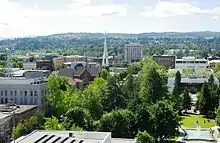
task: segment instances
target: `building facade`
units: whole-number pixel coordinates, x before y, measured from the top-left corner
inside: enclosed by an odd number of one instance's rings
[[[175,67],[175,63],[176,57],[175,56],[163,55],[155,55],[154,57],[153,55],[153,60],[160,65],[164,66],[166,69],[174,69]]]
[[[87,59],[87,57],[83,56],[74,55],[70,56],[67,56],[57,57],[53,59],[54,70],[58,70],[62,68],[64,68],[64,63],[73,62],[85,62]]]
[[[134,61],[138,61],[143,59],[142,52],[142,45],[133,43],[131,44],[129,44],[125,45],[124,50],[124,60],[126,63],[130,63]]]
[[[4,104],[11,103],[21,105],[38,105],[42,111],[45,107],[45,98],[48,94],[49,90],[48,89],[48,85],[46,81],[42,78],[43,79],[38,78],[34,78],[16,77],[9,77],[11,78],[5,77],[0,77],[0,104]]]
[[[208,66],[208,61],[205,59],[197,59],[194,57],[184,57],[181,59],[176,59],[175,65],[175,69],[176,71],[180,71],[181,73],[185,71],[186,70],[193,70],[195,72],[199,72],[206,71]]]
[[[23,69],[26,70],[34,70],[38,67],[37,66],[36,62],[26,62],[28,63],[23,63]]]
[[[38,109],[37,106],[33,105],[12,105],[6,104],[2,105],[1,103],[0,108],[0,143],[9,143],[11,138],[11,134],[13,127],[14,127],[19,123],[20,123],[24,120],[32,116],[36,113],[37,109]]]
[[[47,70],[48,70],[52,71],[53,69],[53,61],[51,60],[37,60],[36,63],[36,69]]]

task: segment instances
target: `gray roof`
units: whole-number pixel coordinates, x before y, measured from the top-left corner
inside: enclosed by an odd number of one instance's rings
[[[83,143],[100,143],[104,141],[110,137],[111,137],[111,133],[107,132],[93,132],[79,131],[81,132],[73,131],[35,131],[25,137],[20,138],[22,139],[18,139],[17,138],[16,143],[35,143],[33,142],[39,143],[46,142],[44,143],[49,143],[53,142],[60,143],[61,141],[65,141],[62,143],[69,143],[73,141],[73,143],[79,143],[79,141],[83,141]],[[72,137],[69,137],[69,133],[72,133]]]
[[[44,81],[42,78],[30,79],[23,77],[0,77],[0,84],[4,84],[2,85],[9,84],[30,84],[36,82]]]

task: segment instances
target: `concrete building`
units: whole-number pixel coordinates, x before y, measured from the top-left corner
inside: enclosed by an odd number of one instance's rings
[[[0,105],[0,143],[7,143],[10,141],[11,135],[12,130],[14,126],[15,126],[19,123],[26,119],[35,114],[37,110],[37,106],[33,105],[12,105],[7,104],[3,105]]]
[[[201,88],[202,84],[206,83],[204,82],[208,83],[208,81],[209,77],[197,77],[193,75],[191,75],[187,77],[182,77],[181,80],[181,84],[185,85],[185,87],[188,86],[191,91],[196,92],[197,89],[200,88]],[[171,92],[172,92],[174,87],[175,81],[175,77],[169,77],[168,80],[167,84],[168,88],[168,91]],[[217,83],[219,82],[217,78],[215,76],[214,80],[216,80],[213,82]]]
[[[206,71],[208,66],[208,61],[205,59],[197,59],[194,57],[184,57],[181,59],[176,59],[175,65],[175,69],[176,71],[180,71],[181,73],[185,71],[185,70],[189,70],[189,69],[194,71],[195,72],[199,72]]]
[[[54,70],[58,70],[62,68],[63,68],[65,60],[65,58],[63,57],[55,57],[57,58],[53,58],[53,60]]]
[[[43,111],[45,103],[45,98],[48,94],[49,90],[48,89],[48,85],[47,83],[42,76],[42,74],[35,72],[34,74],[32,73],[27,73],[26,72],[25,77],[0,77],[0,104],[12,103],[22,105],[22,104],[33,105],[38,105]]]
[[[168,69],[174,69],[175,67],[175,61],[176,57],[175,56],[163,55],[154,55],[153,58],[154,61],[158,63],[158,64],[163,66]]]
[[[135,140],[133,139],[115,139],[111,137],[111,133],[109,132],[97,132],[79,131],[35,131],[30,134],[24,137],[19,138],[14,142],[17,143],[50,143],[48,142],[55,143],[135,143]]]
[[[26,70],[33,70],[37,69],[37,65],[36,62],[26,62],[28,63],[23,63],[23,69]]]
[[[124,61],[128,63],[130,63],[134,61],[138,61],[143,59],[142,52],[142,45],[134,43],[129,44],[125,45],[124,50]]]

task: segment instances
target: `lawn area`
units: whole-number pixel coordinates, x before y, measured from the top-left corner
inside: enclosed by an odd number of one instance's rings
[[[211,119],[204,118],[204,117],[199,115],[197,116],[181,116],[182,119],[181,124],[183,126],[189,128],[196,128],[197,126],[196,121],[199,121],[201,129],[202,128],[209,128],[214,126],[215,125],[215,121]],[[204,122],[205,120],[205,124]]]

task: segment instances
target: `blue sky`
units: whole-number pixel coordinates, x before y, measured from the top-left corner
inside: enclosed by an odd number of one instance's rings
[[[145,32],[159,32],[176,31],[180,32],[193,31],[220,31],[220,0],[0,0],[0,37],[36,35],[46,35],[55,33],[72,32],[102,32],[106,29],[109,32],[138,33]]]

